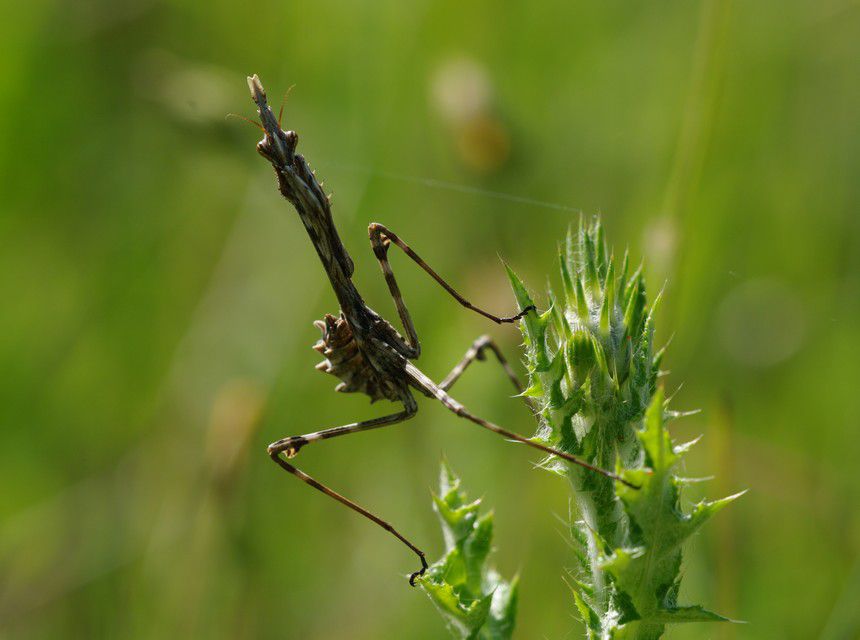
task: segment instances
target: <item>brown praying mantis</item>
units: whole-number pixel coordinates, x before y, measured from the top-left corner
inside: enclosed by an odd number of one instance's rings
[[[294,131],[284,131],[268,104],[266,94],[258,76],[247,78],[251,95],[258,108],[264,138],[257,144],[257,151],[271,163],[276,175],[280,192],[295,208],[320,258],[340,306],[339,316],[328,315],[314,324],[322,331],[322,339],[313,347],[327,358],[316,367],[341,379],[336,391],[365,393],[373,400],[385,399],[402,405],[402,410],[393,414],[278,440],[268,446],[268,454],[275,463],[307,484],[372,521],[402,542],[420,559],[421,568],[408,576],[411,586],[428,568],[424,552],[386,521],[306,474],[290,462],[303,447],[315,442],[401,423],[414,416],[418,406],[412,390],[437,400],[456,415],[501,436],[563,459],[632,487],[636,487],[615,474],[592,465],[569,454],[544,445],[502,428],[473,414],[447,393],[473,360],[484,360],[487,351],[492,352],[520,394],[524,389],[492,338],[484,336],[475,341],[464,357],[441,383],[435,383],[411,362],[419,357],[421,349],[417,333],[388,260],[388,250],[392,244],[398,247],[463,306],[498,324],[515,322],[536,308],[530,306],[509,317],[496,316],[471,304],[430,267],[398,236],[380,223],[369,224],[370,245],[380,265],[406,335],[402,336],[391,324],[366,305],[353,281],[353,263],[341,241],[333,221],[330,201],[303,156],[296,153],[298,137]]]

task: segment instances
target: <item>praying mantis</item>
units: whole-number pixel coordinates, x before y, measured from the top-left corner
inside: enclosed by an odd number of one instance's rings
[[[311,443],[402,423],[415,415],[418,408],[413,391],[438,401],[456,415],[498,435],[560,458],[632,487],[636,487],[615,474],[592,465],[569,454],[524,437],[474,415],[447,393],[473,360],[484,360],[488,351],[494,355],[519,393],[524,390],[516,375],[492,339],[485,335],[475,341],[462,359],[438,385],[413,364],[422,352],[418,336],[388,259],[388,251],[392,245],[399,248],[464,307],[498,324],[515,323],[536,308],[530,305],[513,316],[496,316],[470,303],[419,257],[408,244],[381,223],[371,223],[368,230],[371,247],[380,265],[404,330],[405,337],[365,303],[353,281],[353,263],[342,242],[333,221],[330,201],[303,156],[297,153],[298,135],[292,130],[285,131],[269,106],[265,90],[256,74],[247,79],[251,97],[257,106],[264,138],[257,143],[257,151],[273,166],[281,194],[292,204],[305,228],[325,270],[340,307],[339,316],[329,315],[314,324],[322,331],[322,339],[313,347],[327,358],[316,367],[341,379],[336,391],[365,393],[373,401],[383,399],[400,404],[403,409],[389,415],[277,440],[268,446],[268,454],[276,464],[305,483],[375,523],[409,548],[420,559],[421,567],[409,575],[409,584],[415,587],[415,582],[428,568],[424,552],[388,522],[300,470],[291,462],[301,450]]]

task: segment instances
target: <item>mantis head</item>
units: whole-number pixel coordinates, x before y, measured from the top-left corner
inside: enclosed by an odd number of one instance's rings
[[[257,145],[257,151],[273,164],[276,168],[291,165],[298,139],[297,134],[293,131],[284,131],[268,104],[265,90],[256,74],[247,78],[252,98],[258,107],[261,123],[265,134],[263,138]]]

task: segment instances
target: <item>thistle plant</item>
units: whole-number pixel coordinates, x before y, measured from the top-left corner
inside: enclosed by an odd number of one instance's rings
[[[439,611],[453,637],[463,640],[509,640],[513,631],[517,606],[518,584],[517,576],[508,582],[487,564],[493,536],[493,513],[479,514],[481,500],[470,501],[460,487],[460,481],[447,464],[441,465],[439,494],[433,496],[434,509],[439,517],[445,543],[445,555],[432,565],[418,583]]]
[[[581,223],[577,234],[570,233],[559,253],[562,293],[560,297],[549,291],[549,309],[541,315],[530,314],[521,321],[529,379],[526,394],[537,403],[539,427],[534,439],[615,472],[640,488],[636,489],[556,458],[545,460],[543,467],[569,479],[578,518],[570,527],[580,563],[570,576],[575,605],[584,622],[589,639],[625,639],[648,640],[660,638],[670,623],[728,620],[697,606],[679,606],[677,600],[680,584],[681,546],[706,520],[738,496],[697,504],[687,513],[680,507],[680,492],[686,480],[674,474],[680,458],[693,443],[675,446],[666,428],[666,421],[683,414],[670,411],[658,380],[664,350],[654,351],[654,311],[660,299],[649,305],[641,266],[631,273],[627,253],[618,268],[608,252],[600,221],[587,225]],[[509,269],[510,280],[521,308],[535,304],[521,280]]]

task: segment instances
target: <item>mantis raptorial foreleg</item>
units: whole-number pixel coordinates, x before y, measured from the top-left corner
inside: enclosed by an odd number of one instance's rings
[[[487,358],[485,352],[490,349],[519,394],[525,390],[519,378],[513,370],[499,348],[491,337],[487,335],[482,335],[474,341],[462,359],[438,386],[445,391],[449,390],[474,360],[483,361]]]
[[[369,235],[374,252],[381,265],[385,278],[410,342],[415,349],[419,351],[418,340],[413,324],[404,303],[387,257],[387,251],[390,243],[394,243],[423,270],[427,273],[463,306],[489,319],[498,324],[515,322],[534,309],[531,305],[527,307],[514,316],[502,317],[492,314],[472,304],[460,294],[440,276],[406,243],[394,233],[379,223],[370,223],[369,228]]]

